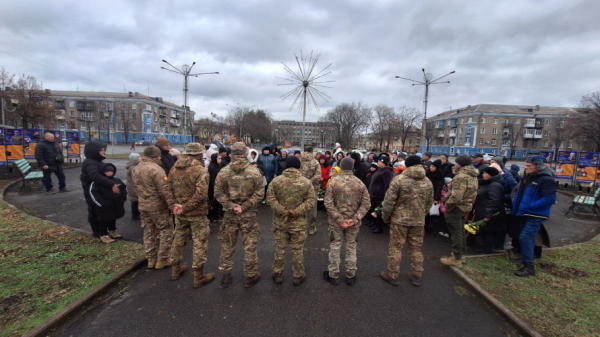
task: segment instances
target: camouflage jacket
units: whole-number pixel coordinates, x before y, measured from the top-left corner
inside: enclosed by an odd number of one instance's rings
[[[457,172],[451,183],[445,204],[448,211],[452,211],[455,207],[464,212],[469,212],[472,208],[477,195],[478,185],[478,177],[479,171],[470,165],[460,168]]]
[[[307,212],[314,207],[316,200],[314,189],[310,181],[302,176],[299,170],[292,168],[288,168],[283,171],[283,175],[274,178],[269,187],[267,193],[267,201],[273,211],[273,227],[276,229],[296,231],[302,231],[306,230],[307,221],[306,216]],[[294,217],[282,214],[287,210],[294,210],[298,216]]]
[[[318,161],[314,158],[312,153],[308,152],[303,152],[301,158],[301,166],[300,170],[303,176],[311,181],[316,193],[318,191],[320,184],[322,180],[321,173],[321,167]]]
[[[391,221],[392,225],[415,226],[424,226],[425,217],[428,213],[434,201],[433,196],[433,186],[430,180],[426,178],[425,169],[420,165],[415,165],[406,169],[402,175],[394,177],[385,195],[383,204],[382,217],[383,221]]]
[[[225,212],[232,213],[236,205],[240,205],[244,212],[250,212],[256,214],[258,203],[264,198],[264,191],[263,178],[258,170],[250,165],[247,159],[239,156],[232,156],[232,163],[221,169],[216,178],[214,196],[222,205]]]
[[[147,158],[143,158],[141,163],[136,166],[133,170],[132,175],[134,187],[138,195],[139,211],[161,211],[171,209],[175,203],[171,187],[168,183],[168,179],[163,168],[154,160]]]
[[[170,172],[168,180],[171,186],[177,203],[183,205],[183,214],[179,216],[183,218],[191,217],[206,216],[208,213],[208,198],[209,176],[203,164],[194,157],[186,155],[182,155],[175,163]]]
[[[342,171],[337,177],[330,182],[326,191],[324,200],[324,204],[328,212],[330,225],[341,225],[345,219],[352,219],[356,226],[360,226],[361,220],[368,211],[371,205],[368,191],[365,185],[358,178],[354,176],[352,171]]]

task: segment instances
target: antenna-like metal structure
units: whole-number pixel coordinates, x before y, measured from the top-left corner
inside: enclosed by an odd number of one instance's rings
[[[164,67],[160,68],[184,76],[184,120],[183,135],[183,139],[184,147],[187,142],[187,116],[188,108],[187,104],[188,92],[188,77],[191,76],[198,77],[199,75],[212,74],[219,74],[219,72],[199,73],[194,74],[190,73],[195,63],[194,61],[191,66],[187,65],[188,64],[183,65],[181,69],[177,68],[165,60],[161,60],[173,69],[168,69]]]
[[[286,83],[278,84],[278,86],[294,86],[294,88],[280,97],[283,101],[289,97],[295,97],[290,107],[290,111],[302,98],[302,105],[297,107],[302,107],[303,120],[301,146],[304,151],[305,141],[305,124],[307,105],[318,111],[317,98],[322,98],[325,102],[329,102],[330,97],[316,87],[327,88],[332,88],[322,84],[327,83],[331,83],[336,81],[322,81],[323,77],[331,73],[331,71],[325,72],[332,64],[332,62],[320,71],[314,71],[319,60],[321,54],[314,56],[312,50],[309,57],[305,58],[301,50],[299,58],[294,52],[294,54],[299,69],[296,72],[282,62],[284,69],[288,74],[289,78],[276,77],[286,81]]]

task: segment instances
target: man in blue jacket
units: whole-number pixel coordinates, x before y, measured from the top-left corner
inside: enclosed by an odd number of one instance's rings
[[[258,165],[264,174],[267,182],[267,186],[265,188],[265,193],[262,202],[264,205],[266,201],[266,194],[268,186],[273,179],[277,176],[278,170],[278,162],[275,156],[271,154],[271,150],[269,146],[265,146],[262,150],[262,152],[259,156],[257,160]]]
[[[535,269],[533,264],[534,246],[535,237],[543,223],[550,215],[551,206],[556,202],[556,185],[553,172],[544,162],[544,157],[540,156],[527,157],[525,168],[525,175],[520,184],[513,202],[512,214],[520,217],[524,217],[524,226],[519,237],[521,248],[523,267],[517,271],[515,271],[515,275],[523,277],[535,276]]]

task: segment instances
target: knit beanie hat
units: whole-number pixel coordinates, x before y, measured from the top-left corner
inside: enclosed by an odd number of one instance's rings
[[[526,163],[533,163],[539,169],[537,170],[544,168],[542,167],[546,166],[547,161],[545,157],[537,155],[538,156],[530,156],[526,158]]]
[[[462,156],[457,157],[455,161],[457,163],[462,167],[467,166],[472,164],[472,158],[466,155],[462,155]]]
[[[438,160],[440,159],[434,161],[430,164],[436,167],[436,169],[440,169],[441,165],[442,165],[441,160]]]
[[[451,177],[447,177],[445,178],[444,179],[444,183],[447,185],[451,183],[453,179]]]
[[[144,149],[143,154],[144,157],[152,158],[156,158],[160,156],[161,154],[160,149],[155,146],[149,146]]]
[[[226,154],[227,150],[225,147],[220,147],[218,151],[219,154],[225,152]]]
[[[352,171],[354,166],[354,163],[352,159],[347,157],[341,160],[340,166],[343,172],[344,171]]]
[[[116,171],[116,167],[112,164],[108,163],[104,165],[104,172],[114,172]]]
[[[405,159],[406,158],[406,154],[404,153],[399,153],[398,156],[398,158],[402,158]]]
[[[496,162],[497,162],[500,167],[503,168],[504,168],[504,161],[502,156],[496,156],[491,159]]]
[[[431,158],[433,156],[432,152],[426,152],[422,155],[429,157],[427,158]]]
[[[495,167],[491,167],[491,166],[484,169],[483,172],[489,174],[491,176],[495,176],[499,174],[499,172]]]
[[[383,162],[386,166],[388,166],[390,162],[390,158],[387,156],[380,156],[379,159],[379,161]]]
[[[293,168],[300,169],[301,165],[301,163],[300,159],[294,156],[288,156],[286,160],[286,168]]]
[[[136,153],[131,153],[129,156],[129,160],[134,161],[138,160],[139,157],[140,159],[140,154]]]
[[[169,145],[169,141],[165,138],[163,137],[160,137],[156,138],[156,145],[157,147],[161,147],[167,145]]]
[[[422,164],[422,158],[416,155],[410,155],[412,156],[408,156],[405,161],[405,166],[408,168],[412,166]]]

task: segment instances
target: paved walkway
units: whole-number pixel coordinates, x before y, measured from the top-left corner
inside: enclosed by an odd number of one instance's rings
[[[271,235],[270,208],[261,205],[259,212],[261,235],[258,247],[259,268],[264,278],[251,289],[243,288],[242,249],[239,243],[232,288],[220,289],[220,276],[212,283],[199,289],[192,289],[192,273],[188,272],[178,281],[170,281],[170,269],[158,270],[141,270],[90,311],[78,318],[57,335],[78,336],[84,335],[105,336],[123,335],[127,336],[220,335],[280,335],[284,336],[329,335],[361,336],[368,335],[396,335],[499,336],[516,335],[515,330],[477,297],[468,291],[437,259],[450,251],[449,245],[437,234],[426,235],[424,244],[425,270],[420,288],[412,287],[406,276],[409,267],[407,254],[402,261],[402,284],[398,287],[391,286],[380,279],[378,273],[386,267],[388,234],[376,235],[365,229],[359,234],[357,284],[349,288],[343,281],[336,288],[322,280],[322,272],[327,267],[328,239],[326,229],[326,213],[319,211],[317,234],[308,238],[305,250],[305,262],[308,279],[301,287],[293,287],[289,258],[283,285],[276,285],[270,279],[274,240]],[[86,208],[78,178],[80,169],[66,169],[68,193],[47,196],[41,191],[28,192],[18,195],[13,189],[5,194],[6,200],[35,215],[88,231]],[[564,211],[566,199],[562,197],[553,214],[557,219],[547,223],[553,241],[564,244],[592,234],[598,223],[585,219],[564,219],[557,215]],[[127,240],[141,243],[142,233],[139,221],[131,221],[127,203],[127,215],[116,224]],[[208,272],[218,272],[217,268],[220,249],[216,227],[209,239],[209,258],[206,268]],[[114,160],[120,177],[125,177],[124,160]],[[191,264],[191,245],[187,245],[184,260]]]

